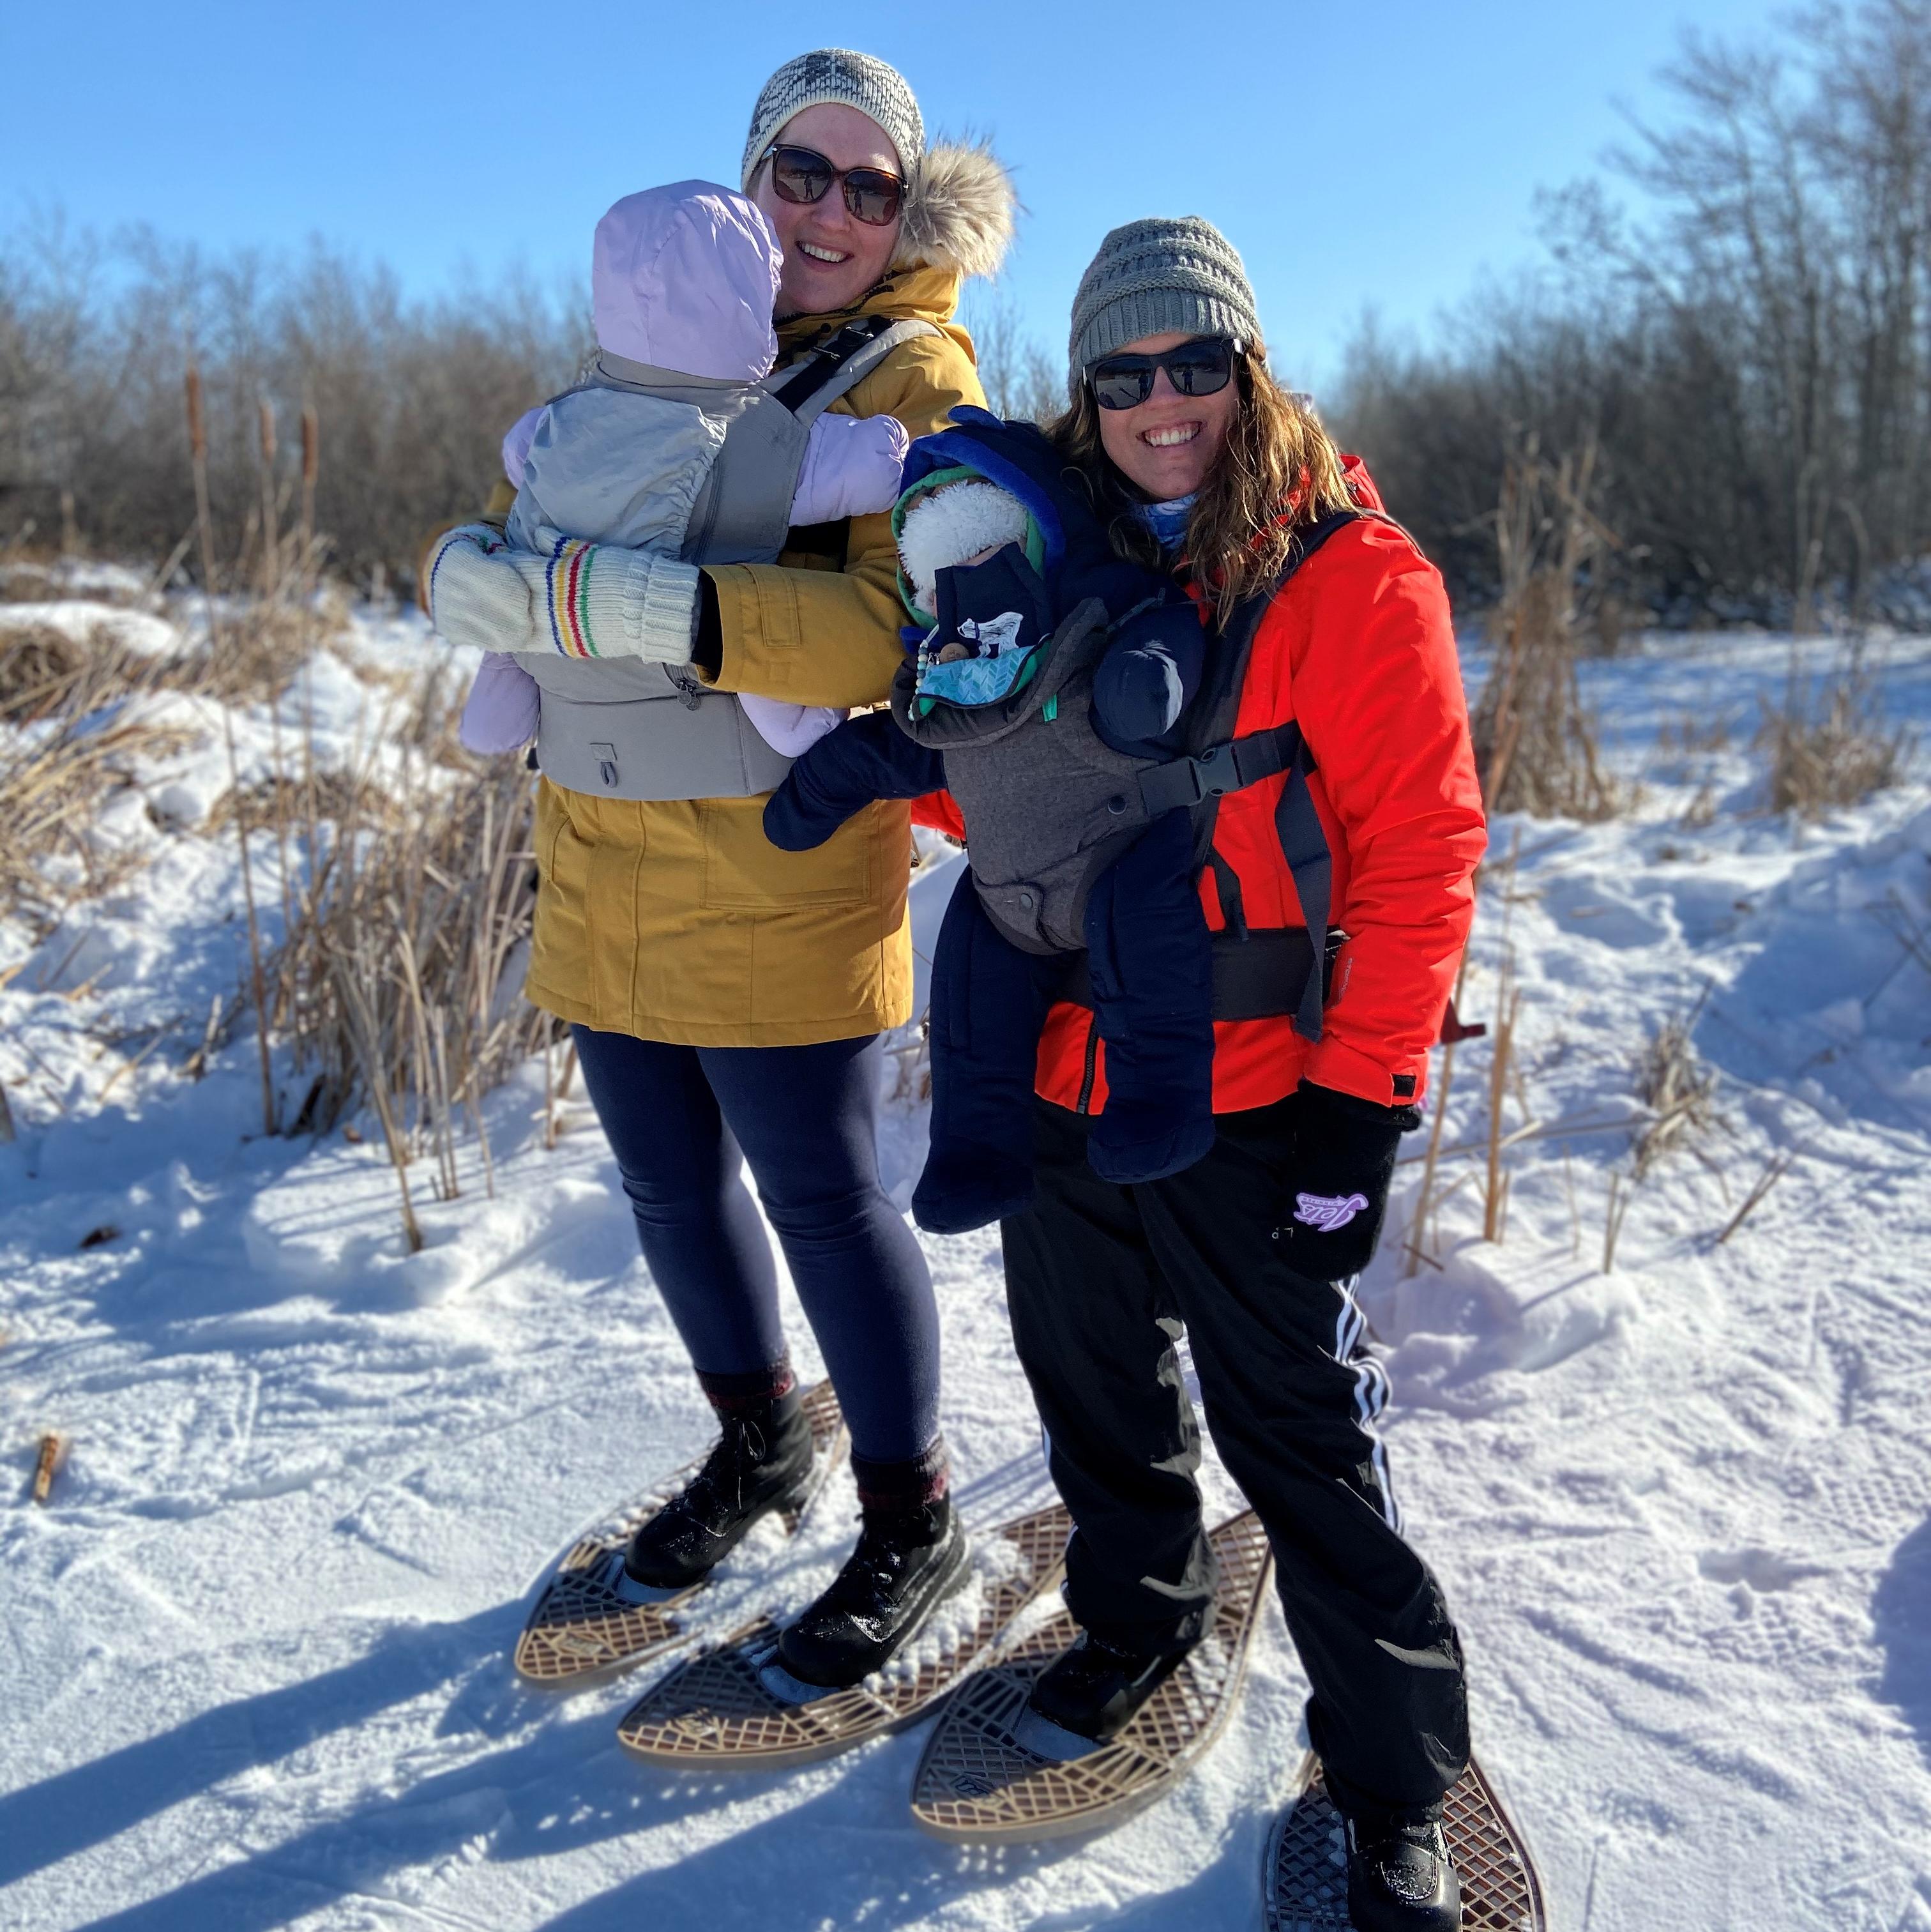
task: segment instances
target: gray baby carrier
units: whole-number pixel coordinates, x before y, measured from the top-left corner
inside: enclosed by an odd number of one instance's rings
[[[1211,651],[1206,676],[1183,720],[1183,755],[1166,760],[1132,758],[1106,744],[1092,722],[1093,675],[1111,636],[1101,600],[1084,601],[1039,646],[1031,676],[1003,700],[970,707],[918,698],[916,665],[902,667],[891,694],[894,717],[916,742],[943,754],[946,783],[969,827],[970,872],[980,901],[996,928],[1030,954],[1069,956],[1060,997],[1090,1006],[1083,922],[1094,883],[1156,818],[1179,808],[1193,814],[1193,874],[1213,866],[1225,928],[1213,936],[1213,1017],[1231,1021],[1292,1014],[1297,1031],[1318,1040],[1326,984],[1340,937],[1329,932],[1331,856],[1306,782],[1315,764],[1294,723],[1232,737],[1256,630],[1274,595],[1327,538],[1359,513],[1342,512],[1301,531],[1276,584],[1239,606]],[[1237,876],[1213,847],[1220,799],[1285,771],[1289,776],[1276,812],[1276,826],[1308,926],[1249,932],[1243,913]]]
[[[555,530],[666,550],[698,565],[772,562],[784,548],[810,424],[906,339],[937,332],[928,321],[869,316],[856,319],[800,360],[754,384],[695,377],[600,353],[586,381],[554,401],[590,412],[616,395],[655,399],[648,427],[654,442],[693,476],[715,448],[694,500],[680,502],[673,492],[640,490],[618,462],[561,479],[556,492],[536,491]],[[556,784],[592,795],[640,801],[757,796],[782,782],[792,761],[764,742],[732,695],[705,687],[692,673],[640,661],[590,661],[562,655],[518,658],[542,690],[534,762]],[[842,548],[842,526],[825,526],[820,548]],[[511,538],[529,544],[532,534],[512,514]]]

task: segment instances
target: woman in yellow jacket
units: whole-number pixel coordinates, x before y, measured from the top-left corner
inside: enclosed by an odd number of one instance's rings
[[[810,1474],[811,1444],[779,1322],[773,1258],[739,1169],[747,1159],[845,1412],[864,1516],[859,1546],[833,1586],[783,1634],[782,1658],[793,1675],[816,1685],[854,1683],[892,1654],[964,1571],[966,1550],[948,1500],[946,1454],[937,1426],[938,1331],[930,1278],[915,1239],[880,1187],[873,1133],[880,1032],[910,1017],[908,808],[876,803],[814,853],[781,853],[763,835],[763,795],[650,801],[594,796],[542,781],[535,833],[541,879],[527,995],[572,1024],[586,1080],[633,1204],[643,1251],[723,1429],[699,1478],[637,1534],[610,1586],[623,1596],[686,1586],[706,1574],[762,1516],[799,1498]],[[964,275],[994,269],[1011,230],[1011,183],[982,149],[927,146],[916,100],[895,70],[862,53],[824,49],[781,68],[760,95],[744,156],[743,185],[775,229],[784,256],[777,315],[781,363],[796,361],[859,317],[917,323],[832,409],[898,418],[914,438],[941,427],[955,405],[983,403],[969,337],[953,321]],[[776,563],[706,566],[700,578],[690,662],[673,673],[715,690],[840,708],[880,703],[902,656],[895,544],[883,514],[793,532]],[[431,614],[458,642],[513,650],[519,639],[479,633],[460,576],[492,567],[477,549],[447,545],[438,556]]]

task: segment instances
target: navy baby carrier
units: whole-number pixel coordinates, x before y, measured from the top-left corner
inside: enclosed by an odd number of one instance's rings
[[[1084,969],[1084,915],[1095,882],[1158,816],[1183,808],[1193,816],[1193,877],[1212,865],[1225,927],[1213,938],[1213,1017],[1224,1020],[1294,1015],[1297,1031],[1317,1040],[1331,953],[1331,857],[1306,782],[1313,761],[1293,722],[1237,739],[1231,735],[1258,625],[1279,586],[1356,512],[1339,512],[1300,532],[1281,578],[1241,604],[1213,642],[1202,685],[1178,724],[1179,756],[1138,758],[1107,743],[1092,712],[1095,668],[1124,627],[1181,594],[1162,578],[1115,555],[1077,472],[1036,428],[963,407],[952,412],[954,427],[913,444],[904,488],[968,471],[1009,491],[1024,503],[1039,532],[1045,603],[1051,626],[1003,698],[968,705],[921,693],[919,662],[901,667],[890,698],[895,718],[913,740],[943,754],[946,782],[969,826],[971,874],[980,902],[1000,934],[1028,953],[1069,956],[1061,997],[1091,1004]],[[1290,774],[1274,817],[1308,926],[1249,932],[1234,871],[1213,848],[1220,799],[1283,772]],[[1029,566],[1012,545],[1002,556],[1008,568]]]

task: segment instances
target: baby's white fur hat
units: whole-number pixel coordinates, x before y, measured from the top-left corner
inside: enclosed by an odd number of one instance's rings
[[[936,610],[936,580],[938,571],[1010,542],[1024,542],[1028,515],[1017,497],[988,482],[968,480],[950,484],[921,498],[907,514],[898,544],[902,568],[913,586],[920,608],[929,614]]]

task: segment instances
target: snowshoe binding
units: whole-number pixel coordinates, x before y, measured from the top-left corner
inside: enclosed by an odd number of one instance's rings
[[[1356,1932],[1462,1932],[1460,1885],[1448,1852],[1438,1810],[1430,1813],[1364,1814],[1345,1818],[1349,1916]]]
[[[949,1702],[928,1742],[915,1778],[911,1808],[915,1822],[936,1837],[959,1843],[1021,1842],[1089,1833],[1117,1823],[1172,1790],[1213,1745],[1235,1706],[1273,1563],[1264,1531],[1250,1510],[1221,1524],[1210,1535],[1219,1580],[1206,1630],[1192,1648],[1155,1664],[1080,1641],[1080,1630],[1066,1612],[1015,1628],[986,1669],[969,1678]],[[1065,1725],[1067,1717],[1100,1730],[1120,1726],[1104,1740],[1079,1736]],[[1058,1680],[1040,1708],[1034,1702],[1036,1690],[1057,1672]]]

